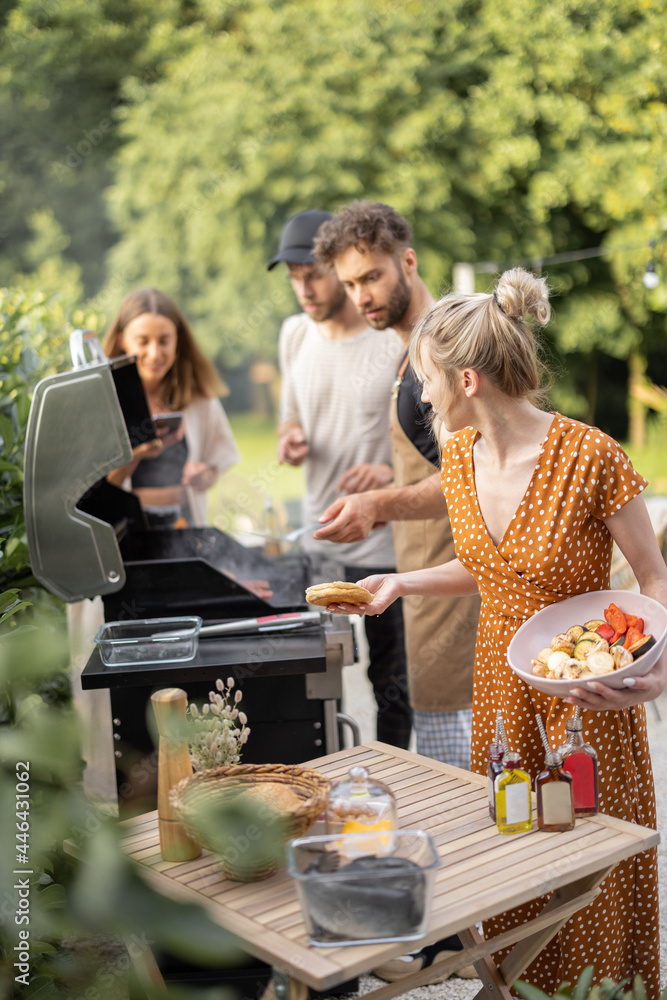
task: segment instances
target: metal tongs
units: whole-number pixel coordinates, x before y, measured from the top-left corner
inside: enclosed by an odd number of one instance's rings
[[[204,626],[199,629],[199,636],[232,634],[242,632],[253,631],[262,632],[291,630],[320,620],[321,612],[296,612],[265,616],[257,618],[240,619],[234,621]],[[151,639],[155,641],[177,637],[182,633],[176,631],[171,631],[152,633]]]

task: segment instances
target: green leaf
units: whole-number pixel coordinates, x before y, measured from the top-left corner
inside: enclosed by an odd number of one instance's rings
[[[647,993],[641,976],[638,974],[633,978],[632,989],[634,1000],[647,1000]]]
[[[39,904],[41,908],[52,909],[61,909],[64,905],[66,901],[66,893],[64,887],[57,883],[53,883],[39,891]]]
[[[0,458],[0,471],[8,471],[14,473],[16,476],[18,482],[18,477],[22,477],[22,473],[21,470],[17,464],[2,458]]]
[[[0,625],[7,619],[24,609],[31,606],[31,602],[22,601],[17,602],[6,611],[0,615]]]
[[[589,964],[582,972],[572,992],[572,996],[573,1000],[585,1000],[590,990],[594,971],[594,966]]]
[[[13,426],[10,418],[0,414],[0,435],[5,453],[10,453],[13,448],[15,439]]]
[[[538,988],[521,980],[515,980],[512,985],[514,990],[525,1000],[550,1000],[548,995]]]
[[[11,589],[0,593],[0,613],[5,611],[13,605],[17,603],[18,599],[19,591],[18,589]]]

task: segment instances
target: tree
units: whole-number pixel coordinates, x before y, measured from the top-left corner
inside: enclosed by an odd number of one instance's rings
[[[103,281],[105,252],[116,239],[104,208],[103,192],[112,179],[111,162],[118,145],[115,109],[130,99],[121,92],[122,80],[134,80],[133,101],[140,102],[161,73],[162,59],[177,46],[178,32],[158,29],[179,22],[181,4],[174,0],[14,0],[3,5],[0,45],[0,132],[2,136],[3,220],[0,236],[0,286],[15,283],[18,274],[33,270],[29,249],[32,237],[29,220],[37,212],[50,211],[63,232],[63,256],[81,266],[84,284],[88,290],[97,290]]]
[[[659,235],[667,210],[662,168],[666,80],[660,49],[667,5],[661,1],[638,7],[623,0],[586,4],[521,0],[509,11],[489,1],[429,4],[355,0],[263,3],[250,0],[236,6],[226,31],[208,30],[199,22],[189,32],[189,50],[173,62],[144,101],[121,110],[122,146],[110,199],[112,217],[123,237],[110,254],[111,268],[135,265],[139,279],[165,286],[189,312],[210,349],[218,348],[227,362],[257,351],[270,351],[279,320],[295,306],[279,276],[263,271],[287,216],[308,206],[333,207],[362,196],[388,201],[412,221],[422,271],[434,292],[446,290],[455,260],[511,262],[604,244],[607,257],[548,269],[560,301],[550,340],[557,353],[593,370],[597,351],[623,358],[664,328],[664,290],[646,295],[640,280],[649,250],[619,251]]]

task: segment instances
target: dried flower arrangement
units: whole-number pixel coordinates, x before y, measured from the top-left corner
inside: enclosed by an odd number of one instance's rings
[[[242,698],[242,692],[238,689],[232,694],[235,683],[234,678],[228,677],[226,686],[220,679],[216,680],[216,691],[209,692],[209,703],[203,705],[201,712],[194,703],[189,705],[187,710],[188,734],[191,761],[195,772],[226,765],[239,763],[241,756],[241,748],[247,741],[250,731],[245,713],[237,707]]]

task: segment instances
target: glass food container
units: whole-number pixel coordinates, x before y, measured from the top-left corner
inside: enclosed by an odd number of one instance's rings
[[[197,650],[199,633],[203,620],[197,616],[178,617],[108,622],[98,630],[95,639],[102,662],[108,666],[127,666],[137,664],[186,662],[194,658]]]
[[[421,830],[400,830],[385,836],[391,840],[391,850],[380,855],[369,855],[362,846],[369,838],[364,834],[346,834],[346,842],[359,841],[357,848],[341,856],[339,849],[340,839],[338,835],[302,837],[290,841],[287,848],[288,871],[295,880],[304,920],[311,944],[321,947],[417,940],[427,934],[435,874],[440,862],[430,836]]]

